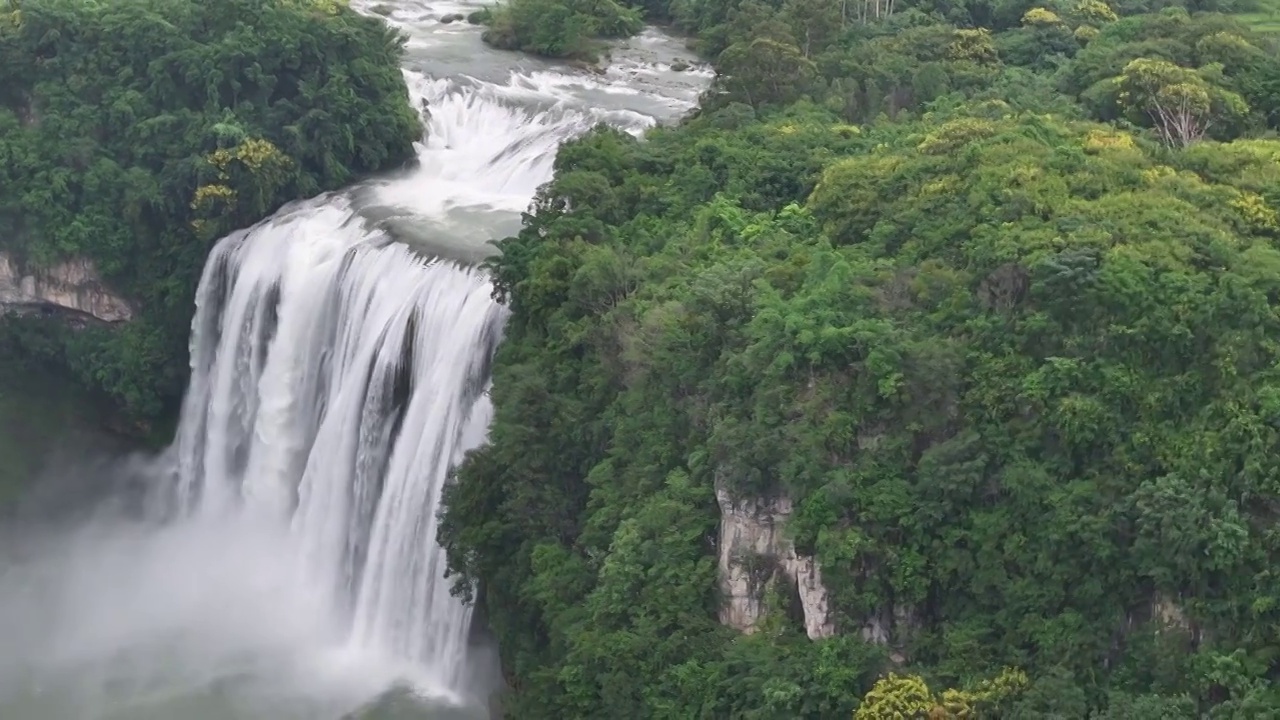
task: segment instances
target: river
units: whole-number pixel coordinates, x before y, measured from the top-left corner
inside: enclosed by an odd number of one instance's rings
[[[712,75],[674,40],[652,30],[619,45],[605,74],[595,74],[484,47],[477,27],[440,18],[475,11],[479,3],[356,3],[357,10],[384,15],[409,36],[404,73],[425,128],[416,167],[285,208],[268,221],[220,240],[207,261],[192,328],[192,375],[175,442],[160,457],[132,457],[80,470],[80,481],[120,491],[90,511],[29,516],[0,525],[0,714],[4,720],[403,720],[487,717],[497,682],[494,652],[466,606],[450,594],[434,532],[441,488],[451,466],[484,440],[489,415],[487,369],[507,316],[475,262],[494,251],[490,241],[515,232],[538,186],[550,179],[557,145],[603,121],[637,134],[689,112]],[[694,66],[681,73],[670,68],[677,60]]]

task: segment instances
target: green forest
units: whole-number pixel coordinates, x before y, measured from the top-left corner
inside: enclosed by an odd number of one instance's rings
[[[72,332],[56,319],[8,317],[0,327],[0,344],[39,367],[59,367],[118,407],[131,428],[142,433],[174,415],[187,377],[187,346],[195,288],[212,242],[232,229],[252,225],[289,201],[336,189],[366,174],[409,161],[421,129],[399,69],[403,40],[379,20],[362,17],[335,0],[138,0],[99,3],[80,0],[6,0],[0,4],[0,250],[13,254],[27,268],[46,267],[71,256],[91,259],[109,284],[138,308],[136,319],[121,327],[92,326]]]
[[[719,72],[696,114],[639,138],[603,127],[561,148],[555,179],[539,191],[520,233],[487,266],[512,315],[494,365],[491,443],[470,456],[447,489],[440,533],[457,591],[477,601],[502,648],[509,716],[522,719],[1091,718],[1116,720],[1280,718],[1280,367],[1280,8],[1274,0],[637,0],[513,0],[473,15],[491,45],[580,62],[602,58],[609,43],[654,22],[684,36]],[[410,161],[421,130],[398,67],[404,39],[337,0],[0,0],[0,249],[31,269],[86,257],[138,311],[133,322],[71,329],[54,317],[0,319],[0,420],[36,439],[85,419],[61,400],[39,424],[14,411],[65,371],[117,409],[135,432],[163,436],[185,384],[194,287],[213,240],[296,201]],[[718,495],[792,504],[784,535],[820,568],[835,632],[809,638],[794,586],[775,557],[743,556],[765,611],[752,634],[720,623]],[[41,368],[40,383],[15,380],[22,365]]]
[[[523,229],[490,264],[498,294],[514,311],[494,367],[491,443],[470,456],[447,491],[441,534],[459,592],[479,600],[502,648],[510,718],[1103,718],[1131,720],[1280,718],[1280,469],[1280,54],[1274,5],[1156,0],[644,0],[514,0],[476,16],[492,45],[586,60],[645,20],[682,31],[720,73],[699,110],[678,127],[653,130],[642,141],[604,127],[560,149],[555,180],[540,191]],[[768,556],[745,556],[766,611],[751,635],[719,623],[717,488],[735,498],[789,499],[794,508],[784,534],[821,568],[836,633],[810,640],[797,610],[794,585]]]

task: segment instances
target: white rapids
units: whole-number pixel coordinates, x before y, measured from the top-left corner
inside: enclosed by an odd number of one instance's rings
[[[397,2],[386,19],[409,36],[404,72],[413,102],[423,109],[424,134],[415,168],[284,208],[275,217],[222,239],[210,254],[199,289],[191,339],[192,374],[175,441],[161,459],[154,506],[167,522],[87,521],[72,532],[30,541],[0,565],[0,717],[26,720],[338,720],[411,697],[413,718],[475,717],[494,681],[490,654],[478,650],[469,607],[450,594],[436,528],[442,484],[467,451],[484,442],[491,411],[487,395],[488,368],[507,315],[475,261],[493,252],[490,241],[514,232],[538,187],[551,177],[557,146],[602,121],[636,134],[690,111],[710,79],[710,70],[671,71],[674,60],[691,60],[672,39],[650,30],[617,49],[606,73],[596,75],[485,48],[475,27],[438,20],[481,5]]]

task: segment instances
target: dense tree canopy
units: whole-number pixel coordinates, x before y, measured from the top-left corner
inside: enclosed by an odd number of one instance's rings
[[[515,718],[711,718],[951,717],[1256,718],[1280,705],[1276,687],[1280,541],[1275,531],[1280,440],[1280,142],[1274,135],[1280,103],[1277,43],[1227,15],[1135,2],[960,3],[809,0],[718,2],[692,0],[645,11],[689,29],[722,73],[700,112],[678,128],[655,130],[642,140],[603,128],[561,149],[556,178],[540,192],[521,235],[506,240],[491,269],[514,313],[494,369],[492,443],[471,455],[448,490],[441,534],[462,591],[477,590],[502,645]],[[717,623],[716,486],[742,497],[787,495],[796,507],[786,533],[821,565],[839,632],[810,641],[779,584],[766,594],[767,622],[747,637]],[[876,622],[889,626],[888,639],[862,632]]]
[[[145,0],[91,4],[74,0],[12,0],[0,13],[0,247],[36,267],[73,255],[92,259],[111,284],[141,308],[141,317],[118,331],[96,328],[52,338],[55,328],[10,322],[5,338],[22,342],[29,351],[67,362],[84,381],[111,394],[137,419],[153,419],[180,394],[185,377],[186,345],[193,294],[210,241],[231,229],[255,223],[287,201],[338,188],[360,175],[405,162],[421,132],[398,67],[402,40],[378,20],[362,17],[333,0]]]

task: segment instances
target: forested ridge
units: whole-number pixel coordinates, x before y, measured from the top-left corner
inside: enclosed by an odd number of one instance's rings
[[[447,491],[441,534],[460,592],[476,593],[501,644],[511,718],[1265,718],[1279,713],[1280,470],[1280,59],[1270,6],[1087,0],[952,3],[939,0],[657,0],[638,5],[570,0],[513,0],[482,15],[492,43],[563,57],[587,57],[643,17],[683,29],[720,73],[699,111],[679,127],[653,130],[642,141],[604,127],[560,149],[556,178],[541,190],[523,228],[491,263],[498,294],[514,311],[494,365],[491,443],[470,456]],[[738,558],[759,570],[764,617],[751,635],[720,625],[716,489],[734,498],[787,499],[795,506],[784,533],[821,567],[836,633],[811,640],[796,607],[794,583],[765,557]]]
[[[74,332],[40,318],[6,318],[0,341],[20,349],[30,361],[64,367],[86,385],[109,396],[133,423],[144,425],[172,415],[185,383],[192,302],[204,260],[213,240],[231,230],[258,222],[286,202],[342,187],[360,176],[405,163],[421,130],[398,68],[403,40],[379,20],[360,16],[337,0],[138,0],[96,3],[73,0],[9,0],[0,7],[0,249],[16,255],[26,268],[47,267],[66,258],[91,259],[113,289],[139,308],[136,318],[118,329],[94,326]]]

